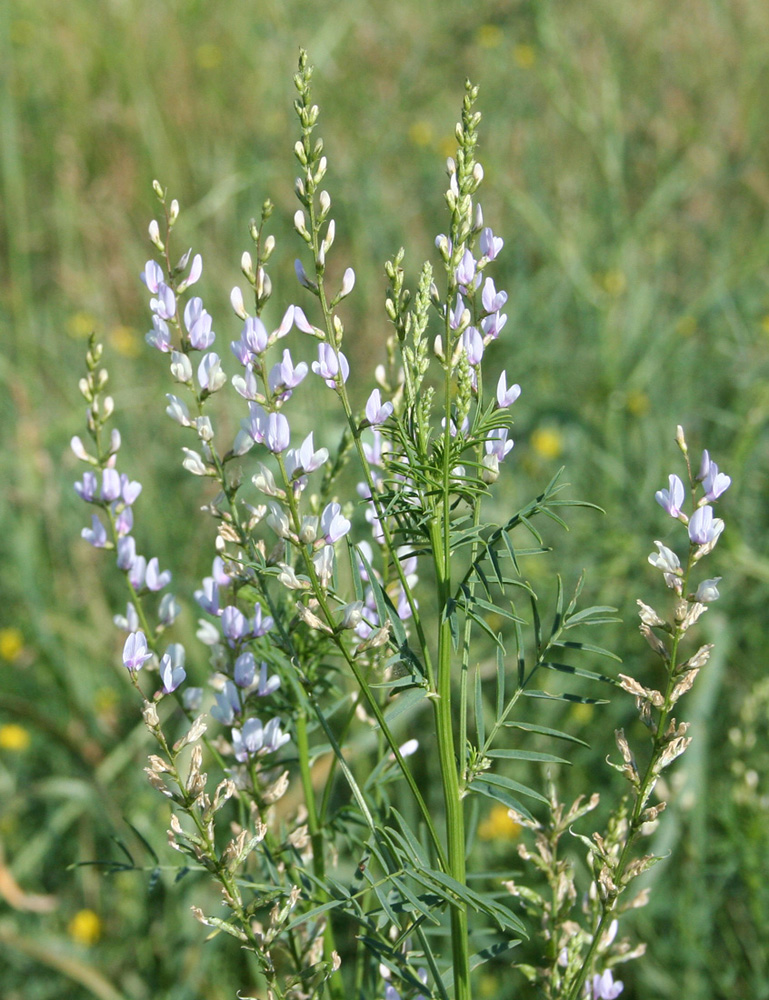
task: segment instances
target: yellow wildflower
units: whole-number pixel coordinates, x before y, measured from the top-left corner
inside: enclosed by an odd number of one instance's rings
[[[491,809],[488,815],[478,826],[478,835],[481,840],[514,839],[521,833],[521,825],[511,818],[507,807],[501,804],[495,804]]]
[[[20,752],[25,750],[29,747],[30,741],[29,731],[22,726],[17,724],[10,723],[0,726],[0,749],[9,751]]]
[[[548,459],[554,459],[559,457],[563,450],[563,439],[561,434],[557,429],[553,428],[542,427],[533,431],[531,437],[531,444],[534,450],[541,456]]]
[[[5,627],[0,630],[0,658],[9,662],[14,662],[19,656],[23,649],[23,636],[21,631],[15,627]]]
[[[99,916],[92,909],[82,909],[75,914],[70,921],[67,929],[70,937],[75,942],[86,947],[90,947],[97,943],[102,933],[102,922]]]

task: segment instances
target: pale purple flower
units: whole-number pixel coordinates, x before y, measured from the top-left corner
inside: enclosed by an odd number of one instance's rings
[[[498,381],[497,390],[497,400],[499,408],[504,408],[508,407],[517,400],[521,392],[519,384],[513,384],[508,391],[506,379],[506,372],[502,371]]]
[[[197,282],[201,276],[203,266],[202,257],[199,253],[194,256],[188,277],[180,284],[180,289],[184,290]],[[185,267],[191,251],[189,249],[180,263],[180,270]]]
[[[455,330],[459,328],[462,322],[464,315],[467,310],[461,295],[458,293],[454,309],[451,312],[449,318],[449,322],[451,329]]]
[[[476,287],[480,280],[480,276],[476,277],[476,263],[469,249],[466,249],[458,266],[455,275],[457,283],[462,290],[466,293]]]
[[[229,605],[223,609],[221,617],[221,622],[223,634],[231,643],[235,643],[246,636],[249,632],[249,624],[245,615],[235,606]]]
[[[123,661],[124,665],[129,672],[134,673],[141,669],[144,663],[152,657],[152,652],[148,649],[146,638],[142,630],[131,632],[126,639],[123,650]]]
[[[699,471],[696,480],[701,481],[705,479],[710,469],[711,461],[708,450],[703,450]]]
[[[722,578],[718,577],[701,581],[695,595],[695,600],[700,603],[710,603],[718,599],[720,596],[717,586]]]
[[[344,272],[342,283],[342,286],[339,297],[340,299],[348,296],[352,291],[354,287],[356,278],[353,268],[349,267]]]
[[[133,528],[133,514],[132,510],[129,506],[125,506],[115,513],[115,527],[117,535],[121,537],[128,535]],[[114,504],[113,511],[114,513]]]
[[[695,512],[689,521],[688,529],[691,542],[697,545],[714,545],[724,528],[724,521],[718,518],[714,518],[712,508],[708,506],[700,506]]]
[[[377,425],[385,422],[393,412],[394,408],[392,402],[386,402],[382,404],[381,399],[380,390],[376,387],[370,395],[366,404],[365,410],[367,419],[370,425]]]
[[[121,493],[120,475],[115,468],[104,468],[102,472],[101,499],[107,502],[111,502],[117,499]]]
[[[469,364],[474,367],[480,365],[482,359],[484,348],[483,339],[478,331],[475,327],[471,326],[462,333],[462,344],[467,356]]]
[[[92,514],[92,528],[83,528],[80,536],[90,543],[93,547],[100,548],[106,547],[108,541],[106,529],[96,514]]]
[[[129,506],[133,504],[140,494],[143,486],[137,481],[131,481],[126,474],[121,474],[121,494],[124,502]]]
[[[731,484],[731,479],[729,476],[719,472],[717,464],[711,461],[703,481],[704,496],[707,501],[715,501],[719,497],[728,489]]]
[[[351,525],[349,520],[342,515],[341,510],[341,505],[335,501],[326,506],[321,516],[320,526],[326,541],[329,545],[333,544],[345,535],[350,529]]]
[[[302,443],[299,449],[292,449],[287,452],[284,460],[288,477],[295,478],[303,474],[308,474],[316,470],[328,460],[328,451],[325,447],[314,451],[313,432],[311,432]]]
[[[150,308],[160,319],[165,320],[171,319],[175,316],[176,308],[176,298],[172,289],[165,282],[160,282],[157,288],[157,298],[150,299]]]
[[[337,353],[329,344],[321,343],[318,347],[318,361],[312,363],[312,371],[324,379],[330,388],[337,388],[337,377],[341,378],[342,383],[346,383],[349,373],[349,365],[347,359],[341,351]]]
[[[123,571],[128,571],[131,567],[136,557],[136,550],[135,541],[133,537],[129,535],[118,539],[117,546],[117,567]]]
[[[234,666],[234,678],[235,684],[242,688],[249,688],[254,681],[256,668],[254,654],[248,651],[241,654],[236,660]]]
[[[113,616],[113,621],[116,627],[128,632],[136,632],[139,628],[140,622],[134,604],[128,601],[125,616],[117,615]]]
[[[290,524],[288,515],[281,505],[271,500],[268,507],[270,511],[266,518],[267,525],[281,538],[288,538],[290,535]]]
[[[245,371],[244,376],[238,375],[233,376],[231,380],[232,385],[241,396],[247,400],[252,401],[256,401],[259,395],[258,384],[253,371],[252,365],[249,363],[245,365]]]
[[[294,264],[296,276],[300,284],[308,289],[312,289],[314,286],[309,280],[301,260],[296,259]]]
[[[169,570],[161,572],[159,570],[158,557],[154,557],[149,560],[146,568],[145,579],[145,584],[149,590],[155,592],[161,590],[170,583],[172,576]]]
[[[497,292],[492,278],[488,277],[485,282],[482,293],[482,301],[484,309],[488,313],[497,313],[504,307],[508,297],[505,291]]]
[[[296,306],[294,308],[294,323],[300,331],[308,334],[315,335],[317,331],[308,321],[304,312],[300,307]]]
[[[164,279],[164,272],[158,263],[154,260],[148,260],[145,266],[145,270],[141,273],[140,277],[152,294],[157,294],[160,285]]]
[[[677,518],[681,515],[681,508],[685,500],[685,492],[683,483],[677,475],[671,474],[669,477],[669,490],[660,490],[655,493],[655,499],[672,517]]]
[[[98,487],[98,479],[94,472],[89,470],[84,472],[82,481],[79,481],[74,484],[75,491],[80,498],[87,502],[94,501]]]
[[[149,345],[154,347],[162,352],[167,353],[171,350],[171,336],[169,328],[165,320],[157,315],[153,315],[152,319],[153,325],[153,329],[145,334],[145,340]]]
[[[308,366],[304,361],[294,366],[289,349],[284,349],[282,361],[274,365],[269,374],[268,382],[271,392],[281,394],[285,389],[290,390],[298,386],[306,376],[308,372]],[[286,392],[285,398],[290,397],[290,392]]]
[[[203,691],[201,687],[187,687],[182,695],[182,702],[186,711],[193,713],[199,713],[202,703]]]
[[[129,582],[135,591],[141,590],[144,585],[146,569],[146,558],[138,554],[134,559],[129,568],[127,573],[127,577]]]
[[[677,575],[681,573],[681,566],[680,561],[676,553],[667,547],[660,541],[655,541],[658,551],[649,555],[648,561],[651,565],[667,574],[673,574]]]
[[[290,429],[289,422],[283,413],[270,413],[267,420],[267,425],[265,435],[265,443],[269,450],[274,453],[281,453],[288,447],[290,440]]]
[[[489,342],[498,338],[507,321],[507,315],[499,312],[494,313],[481,320],[481,328],[483,332],[485,342]]]
[[[328,588],[332,582],[334,570],[334,550],[332,544],[326,544],[319,551],[315,553],[312,560],[320,583],[323,588]]]
[[[236,760],[244,764],[250,756],[254,756],[264,745],[264,732],[261,721],[256,718],[252,717],[245,720],[241,730],[233,729],[231,734],[233,751]]]
[[[212,615],[219,615],[219,588],[213,577],[207,577],[202,580],[203,585],[201,589],[195,591],[194,596],[201,608],[206,612]]]
[[[184,315],[184,321],[187,328],[191,347],[197,350],[207,350],[215,340],[215,335],[212,329],[212,319],[210,315],[203,307],[202,299],[196,296],[190,299],[185,306]]]
[[[242,710],[240,699],[240,695],[236,686],[231,681],[227,680],[224,685],[223,689],[215,694],[216,704],[210,709],[210,715],[218,721],[225,725],[229,725],[234,721],[235,717],[240,715]]]
[[[251,630],[251,634],[255,637],[261,637],[271,630],[274,624],[274,620],[272,616],[267,615],[263,616],[262,611],[261,604],[257,601],[254,606],[254,615],[250,624]]]
[[[281,683],[279,675],[273,675],[268,677],[268,665],[265,661],[261,661],[259,681],[256,693],[259,697],[265,697],[270,695],[280,687]]]
[[[198,367],[198,381],[202,389],[207,391],[213,393],[221,389],[226,382],[227,377],[221,369],[221,364],[219,356],[214,352],[210,352],[204,355]]]
[[[270,719],[264,729],[264,735],[263,739],[265,752],[274,752],[290,740],[290,735],[281,733],[280,721],[277,717]]]
[[[487,455],[493,455],[500,461],[504,459],[514,446],[514,441],[507,441],[508,428],[497,428],[492,430],[489,437],[485,443],[485,448]]]
[[[180,643],[171,643],[159,663],[159,671],[164,693],[171,693],[179,687],[186,678],[185,663],[185,649]]]
[[[230,297],[230,301],[233,309],[240,318],[245,320],[247,316],[244,303],[242,291],[237,285],[231,290]]]
[[[158,607],[158,617],[161,623],[166,627],[170,627],[178,617],[181,612],[181,606],[179,602],[172,593],[167,593],[162,597]]]
[[[623,981],[614,981],[612,971],[607,969],[601,975],[595,974],[589,988],[589,996],[594,1000],[615,1000],[623,992]]]
[[[191,426],[189,410],[185,402],[174,394],[167,393],[166,397],[169,401],[168,405],[165,412],[169,417],[182,426]]]
[[[268,417],[262,406],[257,403],[249,403],[249,418],[241,422],[242,428],[249,433],[256,443],[264,443],[266,433],[268,424]]]
[[[481,233],[479,243],[482,254],[489,260],[493,260],[497,257],[504,245],[503,238],[495,237],[490,227],[485,227]]]

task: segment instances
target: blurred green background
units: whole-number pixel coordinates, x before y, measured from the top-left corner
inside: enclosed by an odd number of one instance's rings
[[[143,547],[171,566],[183,594],[209,565],[210,536],[195,518],[199,485],[178,470],[179,435],[163,414],[166,369],[143,343],[149,313],[138,275],[150,253],[145,227],[156,210],[150,182],[157,177],[182,204],[181,242],[204,254],[202,293],[224,345],[238,333],[226,300],[248,243],[247,224],[268,195],[276,203],[275,314],[298,297],[292,263],[301,246],[292,233],[295,124],[292,77],[300,44],[311,53],[338,234],[333,266],[354,265],[359,281],[347,312],[349,354],[359,370],[382,358],[385,337],[383,261],[404,244],[413,275],[443,229],[444,167],[467,76],[481,86],[485,220],[507,241],[494,278],[509,293],[508,322],[493,361],[521,384],[510,501],[524,499],[565,463],[572,493],[605,507],[604,518],[580,511],[559,543],[559,567],[571,582],[586,568],[589,597],[618,606],[627,622],[611,636],[629,671],[643,678],[654,668],[635,628],[635,599],[660,600],[659,579],[645,562],[653,540],[669,529],[652,496],[679,467],[673,431],[683,423],[694,451],[706,446],[734,482],[721,507],[728,525],[707,573],[723,575],[722,598],[702,627],[718,651],[682,714],[693,721],[695,742],[671,782],[673,801],[654,847],[672,857],[653,872],[658,891],[632,927],[650,954],[622,971],[628,998],[769,998],[769,888],[769,690],[766,679],[769,446],[769,6],[762,0],[581,1],[425,0],[330,0],[326,4],[271,0],[102,0],[6,0],[0,7],[0,482],[0,996],[5,1000],[230,999],[241,982],[238,950],[219,940],[207,945],[188,908],[208,892],[203,883],[67,867],[81,860],[122,857],[117,836],[141,865],[153,865],[129,821],[171,865],[165,841],[166,807],[140,774],[148,744],[117,655],[122,641],[110,619],[125,604],[120,581],[78,534],[87,518],[70,485],[80,472],[67,444],[84,424],[77,384],[88,333],[105,342],[129,473],[146,483],[140,512]],[[633,717],[624,703],[569,719],[595,746],[568,778],[575,789],[606,784],[612,730]],[[480,830],[494,865],[515,865],[514,832],[492,821]],[[511,997],[511,974],[501,966],[480,979],[480,996]]]

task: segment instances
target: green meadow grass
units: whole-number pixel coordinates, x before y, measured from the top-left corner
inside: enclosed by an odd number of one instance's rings
[[[552,535],[568,583],[585,570],[590,596],[618,607],[627,623],[609,637],[631,673],[652,677],[653,663],[635,628],[635,599],[662,597],[646,556],[666,528],[653,496],[676,468],[675,425],[683,424],[694,450],[705,446],[735,482],[722,503],[727,528],[715,557],[724,597],[706,616],[704,630],[718,650],[688,708],[695,741],[672,782],[674,799],[654,847],[670,859],[651,873],[656,893],[633,925],[650,954],[622,970],[627,998],[769,998],[769,891],[762,873],[769,855],[766,658],[769,510],[769,128],[769,7],[761,0],[679,0],[641,5],[628,0],[361,2],[106,0],[102,3],[11,0],[0,6],[0,613],[0,991],[3,1000],[229,999],[249,978],[245,960],[228,941],[207,942],[188,909],[211,892],[196,875],[174,883],[175,855],[165,847],[166,806],[141,776],[148,742],[118,656],[121,640],[110,620],[126,601],[110,563],[78,538],[86,516],[70,485],[80,472],[67,444],[84,422],[77,383],[90,330],[105,343],[128,471],[146,484],[136,515],[143,548],[174,568],[178,593],[186,594],[209,566],[210,534],[195,518],[200,488],[179,466],[180,437],[164,415],[165,365],[143,343],[149,313],[138,275],[151,252],[145,229],[156,207],[150,185],[156,176],[182,204],[182,238],[205,256],[201,293],[224,345],[238,334],[227,300],[248,242],[247,224],[268,195],[276,204],[275,309],[299,298],[292,265],[301,245],[293,233],[293,74],[300,44],[311,53],[338,234],[333,267],[355,266],[358,278],[347,321],[351,365],[360,372],[384,357],[383,262],[404,244],[413,276],[443,223],[444,170],[466,76],[481,86],[485,219],[506,242],[496,284],[509,292],[508,323],[495,349],[497,362],[524,388],[517,410],[509,502],[525,497],[565,463],[572,495],[599,503],[607,513],[575,512],[569,534]],[[560,779],[568,791],[616,788],[604,763],[616,725],[629,725],[633,710],[619,701],[571,717],[593,744]],[[518,864],[512,835],[486,828],[489,865],[500,869]],[[481,977],[478,996],[508,1000],[511,974],[502,963]],[[83,860],[129,861],[147,871],[106,874]],[[189,605],[180,627],[191,636],[196,615]],[[202,655],[192,669],[201,683],[207,669]]]

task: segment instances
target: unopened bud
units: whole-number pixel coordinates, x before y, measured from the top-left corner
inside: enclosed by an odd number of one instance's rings
[[[148,229],[149,236],[152,243],[159,251],[163,252],[165,248],[160,236],[160,229],[157,220],[153,219],[150,223]]]
[[[177,199],[173,199],[170,206],[169,215],[169,224],[172,225],[177,221],[179,214],[179,203]]]
[[[320,191],[319,202],[321,213],[325,216],[330,209],[331,203],[331,199],[329,194],[326,190]]]

